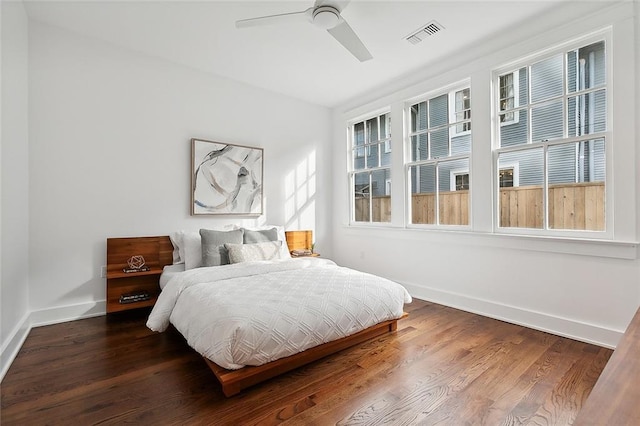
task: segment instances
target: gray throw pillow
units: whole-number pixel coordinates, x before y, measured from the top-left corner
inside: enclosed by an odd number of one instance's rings
[[[244,235],[243,240],[244,244],[251,244],[265,242],[274,241],[278,241],[278,235],[277,228],[273,228],[264,230],[250,230],[242,228],[240,229],[244,229]]]
[[[220,231],[201,229],[200,230],[202,249],[202,266],[218,266],[228,264],[230,263],[227,250],[224,246],[225,243],[242,244],[244,231],[241,229],[229,231]]]

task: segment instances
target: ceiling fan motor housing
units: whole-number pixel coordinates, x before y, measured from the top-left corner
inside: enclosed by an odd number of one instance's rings
[[[330,6],[321,6],[316,8],[313,12],[313,24],[320,28],[328,30],[333,28],[339,23],[340,19],[340,15],[339,11],[335,8]]]

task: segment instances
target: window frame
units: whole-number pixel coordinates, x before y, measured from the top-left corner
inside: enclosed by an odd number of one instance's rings
[[[465,168],[466,169],[458,169],[450,170],[450,191],[454,191],[469,190],[470,188],[470,175],[469,170]],[[465,176],[463,175],[467,175],[469,180],[468,184],[469,188],[463,189],[457,189],[457,183],[456,178],[459,176]]]
[[[510,187],[519,187],[519,161],[514,161],[512,162],[508,162],[500,166],[498,165],[497,173],[498,175],[498,188],[504,188],[500,184],[500,178],[499,174],[501,170],[513,169],[513,185]]]
[[[514,118],[508,121],[504,121],[500,122],[500,126],[506,126],[519,123],[519,110],[516,110],[512,112]],[[511,73],[513,79],[513,83],[514,89],[519,87],[519,67]],[[519,90],[514,90],[514,108],[520,107],[520,97]],[[502,100],[499,93],[501,87],[498,87],[498,103]],[[499,114],[498,116],[498,122],[499,120]]]
[[[445,64],[444,73],[429,74],[427,67],[422,79],[403,79],[389,91],[384,91],[374,96],[360,97],[353,102],[337,108],[335,115],[337,128],[335,138],[341,147],[347,147],[347,124],[372,111],[390,109],[394,126],[392,170],[394,181],[392,191],[394,212],[392,222],[379,224],[374,232],[386,235],[409,235],[413,238],[427,238],[439,241],[481,242],[491,246],[527,250],[627,259],[637,259],[640,206],[628,194],[637,194],[640,187],[633,177],[636,171],[635,162],[636,156],[627,154],[637,150],[635,139],[637,135],[634,119],[640,108],[627,88],[633,86],[636,77],[628,71],[634,68],[633,52],[633,24],[628,18],[629,6],[617,6],[613,18],[605,17],[599,18],[587,27],[573,23],[543,34],[534,39],[522,40],[508,47],[492,50],[480,61],[468,61],[463,64]],[[493,73],[496,68],[507,68],[515,61],[525,63],[528,56],[539,56],[550,50],[562,50],[602,39],[607,43],[607,109],[606,116],[608,131],[606,142],[606,233],[598,232],[591,235],[584,231],[569,231],[562,235],[558,232],[542,235],[538,232],[528,233],[525,228],[496,230],[495,199],[499,186],[493,151],[494,136],[500,129],[494,111],[494,96]],[[471,163],[474,194],[470,199],[470,229],[426,229],[424,225],[411,225],[406,209],[409,193],[404,165],[407,155],[406,144],[407,100],[423,98],[424,94],[440,89],[453,81],[461,81],[470,79],[474,125]],[[352,229],[355,235],[364,235],[372,225],[350,222],[350,182],[341,182],[348,177],[338,170],[349,171],[351,158],[349,151],[337,156],[338,188],[340,201],[336,207],[336,222],[346,230]]]
[[[450,138],[459,136],[470,135],[471,133],[471,105],[468,109],[464,109],[461,111],[457,111],[456,108],[457,104],[456,97],[457,94],[466,90],[469,90],[469,97],[470,99],[470,86],[466,86],[461,88],[457,90],[453,90],[448,93],[448,98],[449,106],[453,105],[453,108],[449,108],[448,115],[449,123],[456,123],[452,127],[450,124]],[[464,113],[467,111],[469,112],[469,116],[460,121],[456,121],[457,117],[456,114],[460,113]],[[469,130],[464,130],[458,131],[457,128],[458,125],[464,125],[469,123]]]
[[[613,74],[612,34],[609,28],[588,35],[557,44],[550,48],[527,55],[504,66],[493,68],[491,80],[492,90],[493,131],[492,138],[492,152],[494,176],[493,181],[493,233],[500,235],[516,235],[604,240],[612,240],[614,236],[613,223],[615,206],[613,196],[613,129],[614,123],[612,111],[613,107]],[[549,228],[549,213],[548,153],[549,147],[574,144],[579,142],[604,139],[605,171],[605,229],[601,231]],[[563,137],[551,140],[533,141],[531,113],[529,116],[526,143],[500,148],[500,130],[504,123],[500,122],[500,98],[499,77],[510,72],[518,74],[521,68],[530,66],[560,54],[562,55],[563,65],[563,94],[538,102],[517,106],[516,112],[524,110],[531,111],[537,106],[554,103],[561,98],[563,111]],[[498,165],[499,153],[535,149],[542,148],[544,157],[543,184],[543,228],[500,227],[499,169],[503,168]],[[598,42],[605,42],[605,83],[585,89],[570,91],[567,78],[567,52],[582,48]],[[606,92],[605,112],[606,126],[605,131],[575,136],[568,136],[568,99],[589,93],[595,93],[603,88]],[[528,77],[528,93],[531,94],[531,77]]]
[[[422,95],[404,100],[405,129],[407,129],[403,137],[405,153],[404,167],[405,207],[405,227],[410,228],[443,229],[450,230],[454,229],[465,230],[472,230],[471,202],[468,207],[468,224],[462,225],[442,224],[440,216],[440,199],[439,180],[438,172],[440,163],[451,162],[461,160],[467,160],[469,168],[464,170],[469,174],[470,189],[472,177],[471,171],[472,167],[472,142],[470,144],[468,153],[456,154],[451,153],[451,138],[467,135],[473,138],[471,129],[457,134],[452,131],[459,123],[472,123],[474,115],[471,111],[471,118],[463,120],[459,122],[450,120],[455,119],[455,110],[452,115],[450,104],[451,100],[455,98],[455,93],[468,89],[471,97],[471,79],[467,79],[446,85]],[[433,165],[436,171],[435,182],[436,189],[435,194],[436,203],[435,214],[435,223],[412,223],[412,200],[411,171],[412,167],[418,167],[425,165]],[[411,132],[411,107],[425,101],[428,106],[429,100],[447,95],[447,123],[433,127],[429,126],[429,115],[427,111],[427,125],[425,129]],[[432,157],[432,149],[429,135],[435,131],[444,128],[449,128],[448,147],[448,157]],[[427,134],[427,159],[411,160],[412,138],[421,134]]]
[[[386,145],[391,143],[391,107],[379,110],[358,117],[350,120],[347,123],[348,169],[349,201],[349,224],[353,226],[386,226],[390,225],[390,221],[381,222],[373,221],[372,206],[373,203],[369,203],[369,221],[357,221],[355,215],[355,201],[356,197],[355,184],[355,178],[356,174],[365,173],[369,174],[368,195],[371,201],[373,194],[372,173],[382,170],[388,170],[389,177],[385,178],[384,187],[385,196],[392,197],[391,193],[387,194],[387,187],[392,178],[392,164],[382,165],[382,154],[391,154],[391,150],[386,151]],[[367,142],[367,122],[372,119],[376,119],[378,135],[378,139]],[[364,145],[355,145],[355,126],[360,123],[364,123]],[[367,159],[371,154],[371,146],[377,146],[378,150],[378,165],[368,168]],[[382,116],[387,116],[387,122],[385,128],[389,129],[383,137],[380,132],[381,126],[380,122]],[[364,167],[360,169],[355,169],[355,159],[364,158]],[[362,156],[361,153],[367,153]]]

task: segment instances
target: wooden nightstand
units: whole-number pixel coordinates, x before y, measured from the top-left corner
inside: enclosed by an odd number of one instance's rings
[[[145,307],[149,307],[154,305],[160,292],[159,279],[164,266],[172,263],[172,257],[173,247],[168,236],[159,237],[111,238],[107,240],[106,312],[111,313]],[[145,265],[149,267],[148,271],[126,273],[124,269],[128,268],[128,259],[135,255],[140,255],[144,257]]]
[[[286,231],[285,235],[288,247],[291,253],[295,250],[311,250],[313,245],[313,230],[302,230],[300,231]],[[317,253],[312,253],[312,254],[300,256],[291,256],[296,258],[303,257],[317,257],[321,256]]]

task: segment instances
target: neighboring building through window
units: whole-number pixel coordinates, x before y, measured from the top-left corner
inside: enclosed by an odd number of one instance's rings
[[[499,124],[496,163],[500,193],[498,198],[499,226],[503,228],[518,228],[605,231],[605,179],[606,109],[607,100],[605,43],[602,41],[534,60],[506,73],[498,72],[495,81],[499,94],[496,107]]]
[[[461,90],[451,92],[449,102],[453,107],[451,111],[453,115],[450,119],[450,122],[460,123],[453,128],[454,132],[454,135],[460,135],[471,130],[470,88],[466,88]]]
[[[350,172],[351,191],[353,200],[351,216],[353,222],[391,222],[391,197],[390,193],[391,181],[390,171],[391,159],[391,150],[390,145],[391,139],[390,114],[386,113],[357,122],[350,126],[351,140],[352,164]]]
[[[410,106],[408,129],[410,129],[408,150],[410,154],[409,162],[406,164],[411,196],[410,215],[411,224],[446,225],[469,225],[469,169],[471,146],[471,125],[470,92],[469,87],[461,87],[438,94],[420,102],[414,103]]]
[[[454,190],[456,191],[467,190],[469,189],[469,173],[460,173],[455,175],[455,186]]]
[[[512,168],[501,168],[499,172],[499,186],[500,188],[517,186],[518,185],[514,185],[514,169]]]
[[[515,108],[519,106],[519,94],[521,90],[519,84],[519,70],[511,73],[506,74],[499,77],[499,96],[500,110],[505,111],[513,110]],[[511,111],[500,116],[500,123],[505,125],[517,123],[519,118],[518,111]]]

